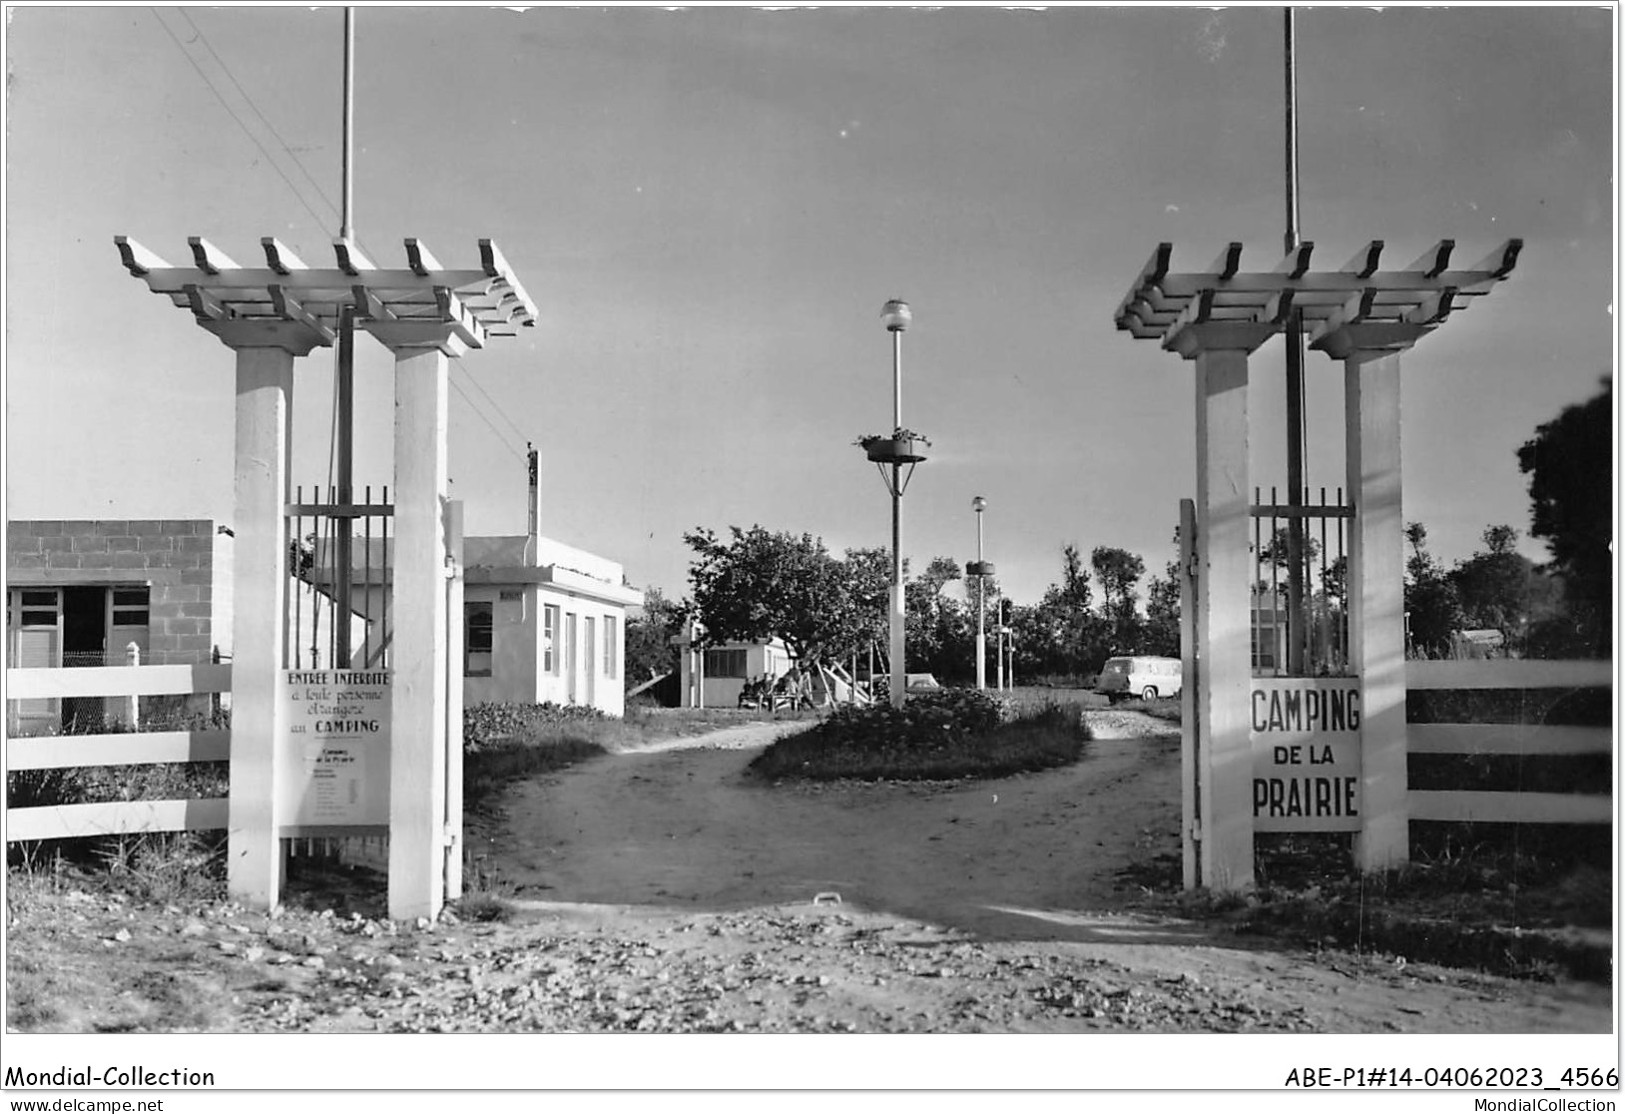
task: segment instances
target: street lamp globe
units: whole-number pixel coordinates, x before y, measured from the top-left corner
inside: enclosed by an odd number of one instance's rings
[[[979,495],[974,497],[971,504],[974,511],[979,514],[983,512],[987,506],[987,501]]]
[[[912,322],[912,315],[909,305],[904,301],[897,299],[892,299],[885,304],[882,310],[881,317],[888,331],[893,332],[904,332]]]

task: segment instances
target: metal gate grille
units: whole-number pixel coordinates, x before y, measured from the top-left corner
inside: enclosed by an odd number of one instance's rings
[[[1251,590],[1252,665],[1255,676],[1288,676],[1293,640],[1298,640],[1306,676],[1342,676],[1348,674],[1348,568],[1345,520],[1353,518],[1354,508],[1344,502],[1343,488],[1336,488],[1329,502],[1327,487],[1318,489],[1318,502],[1311,502],[1311,491],[1306,488],[1301,506],[1282,505],[1273,486],[1266,504],[1258,487],[1254,492],[1252,553],[1254,571]],[[1296,615],[1289,599],[1290,567],[1287,524],[1294,519],[1303,521],[1303,601]]]
[[[377,669],[390,667],[391,617],[391,521],[393,514],[387,486],[380,489],[379,502],[374,503],[372,486],[363,487],[360,503],[339,503],[336,488],[328,485],[324,502],[320,485],[310,487],[311,503],[305,500],[305,487],[296,487],[294,501],[286,507],[289,535],[289,596],[285,618],[285,668],[302,669],[339,668]]]

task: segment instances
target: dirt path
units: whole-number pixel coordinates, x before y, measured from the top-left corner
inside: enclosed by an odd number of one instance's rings
[[[22,1032],[320,1032],[998,1033],[1171,1032],[1467,1033],[1610,1032],[1612,999],[1605,985],[1517,982],[1373,955],[1301,951],[1127,910],[1119,871],[1175,849],[1179,740],[1135,712],[1089,712],[1098,737],[1075,767],[985,782],[945,784],[763,785],[743,776],[746,762],[786,725],[744,727],[612,755],[515,787],[499,823],[485,825],[477,870],[517,896],[505,921],[483,922],[477,901],[413,925],[384,918],[382,876],[301,871],[292,905],[266,914],[226,903],[167,905],[99,894],[47,875],[9,888],[5,937],[8,1025]]]
[[[486,847],[490,867],[535,916],[558,916],[588,908],[613,924],[635,919],[792,910],[840,909],[879,923],[927,925],[994,948],[1040,945],[1045,953],[1132,970],[1140,977],[1226,987],[1266,1013],[1307,1018],[1302,1027],[1323,1031],[1608,1031],[1611,1015],[1606,988],[1508,983],[1370,957],[1289,954],[1271,943],[1217,933],[1199,925],[1129,913],[1121,871],[1170,850],[1178,824],[1179,737],[1164,724],[1136,712],[1088,712],[1096,734],[1084,760],[1072,767],[985,782],[954,784],[763,784],[744,773],[749,759],[785,728],[781,724],[744,727],[617,754],[523,785],[504,800],[505,820]]]
[[[503,802],[508,821],[489,850],[492,865],[520,896],[551,901],[626,904],[715,911],[810,901],[829,892],[851,905],[1005,937],[1091,938],[1094,915],[1120,904],[1115,875],[1145,853],[1154,832],[1178,827],[1178,738],[1167,734],[1094,741],[1087,762],[1058,771],[976,783],[764,784],[745,774],[746,763],[784,728],[750,726],[613,756],[519,788]]]

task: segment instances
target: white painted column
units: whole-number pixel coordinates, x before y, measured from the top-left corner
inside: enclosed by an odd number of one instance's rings
[[[275,803],[290,790],[279,756],[285,727],[279,680],[284,664],[285,629],[284,622],[288,574],[287,533],[284,506],[288,467],[287,449],[293,389],[293,353],[280,347],[245,347],[236,349],[233,584],[234,596],[227,885],[231,898],[258,909],[278,904],[282,863]]]
[[[393,653],[388,906],[392,919],[435,918],[445,897],[444,863],[446,771],[445,741],[448,637],[446,541],[443,508],[448,476],[447,434],[449,357],[435,347],[397,347],[395,372],[393,601]]]
[[[1253,885],[1252,760],[1249,721],[1251,673],[1249,574],[1248,351],[1241,348],[1209,348],[1196,354],[1197,577],[1199,587],[1196,632],[1202,682],[1197,698],[1199,803],[1202,820],[1199,869],[1204,885],[1213,890],[1243,890]]]
[[[463,503],[459,500],[446,500],[446,533],[453,564],[447,582],[447,647],[446,661],[445,760],[446,764],[444,814],[446,836],[445,859],[445,893],[448,900],[461,898],[463,890],[463,839],[464,678],[465,634],[464,628]],[[536,672],[532,669],[532,684]]]
[[[1190,572],[1195,566],[1196,511],[1193,499],[1180,499],[1179,527],[1180,644],[1182,671],[1181,705],[1182,739],[1181,764],[1181,809],[1182,887],[1190,891],[1201,884],[1198,835],[1202,815],[1197,797],[1199,785],[1196,757],[1199,723],[1196,700],[1201,684],[1201,661],[1198,657],[1196,623],[1197,585]]]
[[[1400,352],[1357,349],[1346,356],[1344,364],[1347,485],[1354,503],[1349,559],[1349,592],[1353,604],[1350,631],[1351,667],[1362,683],[1362,828],[1355,838],[1355,859],[1361,870],[1372,871],[1397,866],[1408,860],[1407,738],[1404,639]]]
[[[888,651],[890,666],[889,702],[893,708],[903,708],[906,698],[906,582],[894,584],[888,589]]]
[[[1195,552],[1197,691],[1191,703],[1196,718],[1195,797],[1201,820],[1197,857],[1199,884],[1219,892],[1250,889],[1254,882],[1252,795],[1253,766],[1250,732],[1251,662],[1249,424],[1247,399],[1249,354],[1277,331],[1268,321],[1196,320],[1169,330],[1163,346],[1195,362],[1196,471]]]

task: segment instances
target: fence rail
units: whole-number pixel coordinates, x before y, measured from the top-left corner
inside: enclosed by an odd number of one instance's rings
[[[1482,660],[1413,660],[1406,663],[1406,687],[1411,690],[1472,689],[1522,689],[1612,687],[1613,666],[1610,660],[1564,660],[1486,659]]]
[[[11,736],[6,737],[7,770],[16,771],[229,760],[230,733],[224,729],[45,736]],[[186,800],[146,800],[9,808],[5,811],[5,840],[11,842],[150,832],[214,830],[227,827],[228,798],[203,798]],[[231,665],[111,666],[71,668],[7,668],[5,695],[8,701],[63,698],[212,694],[231,691]]]
[[[1545,757],[1613,753],[1614,743],[1612,727],[1487,723],[1408,724],[1408,750],[1411,754]],[[1611,824],[1614,806],[1610,794],[1533,792],[1412,790],[1408,795],[1411,820],[1545,824]],[[1412,661],[1406,663],[1407,688],[1414,691],[1572,689],[1612,687],[1613,670],[1611,661],[1543,661],[1496,659],[1461,661]]]
[[[6,672],[6,700],[70,697],[105,697],[224,693],[230,690],[231,666],[226,664],[107,666],[70,668],[8,668]]]
[[[7,768],[12,771],[93,766],[109,766],[222,761],[229,760],[230,731],[221,729],[209,730],[124,733],[8,738]]]
[[[7,810],[6,841],[11,842],[157,832],[215,830],[227,827],[228,801],[225,797],[189,800],[139,801],[33,807]]]

